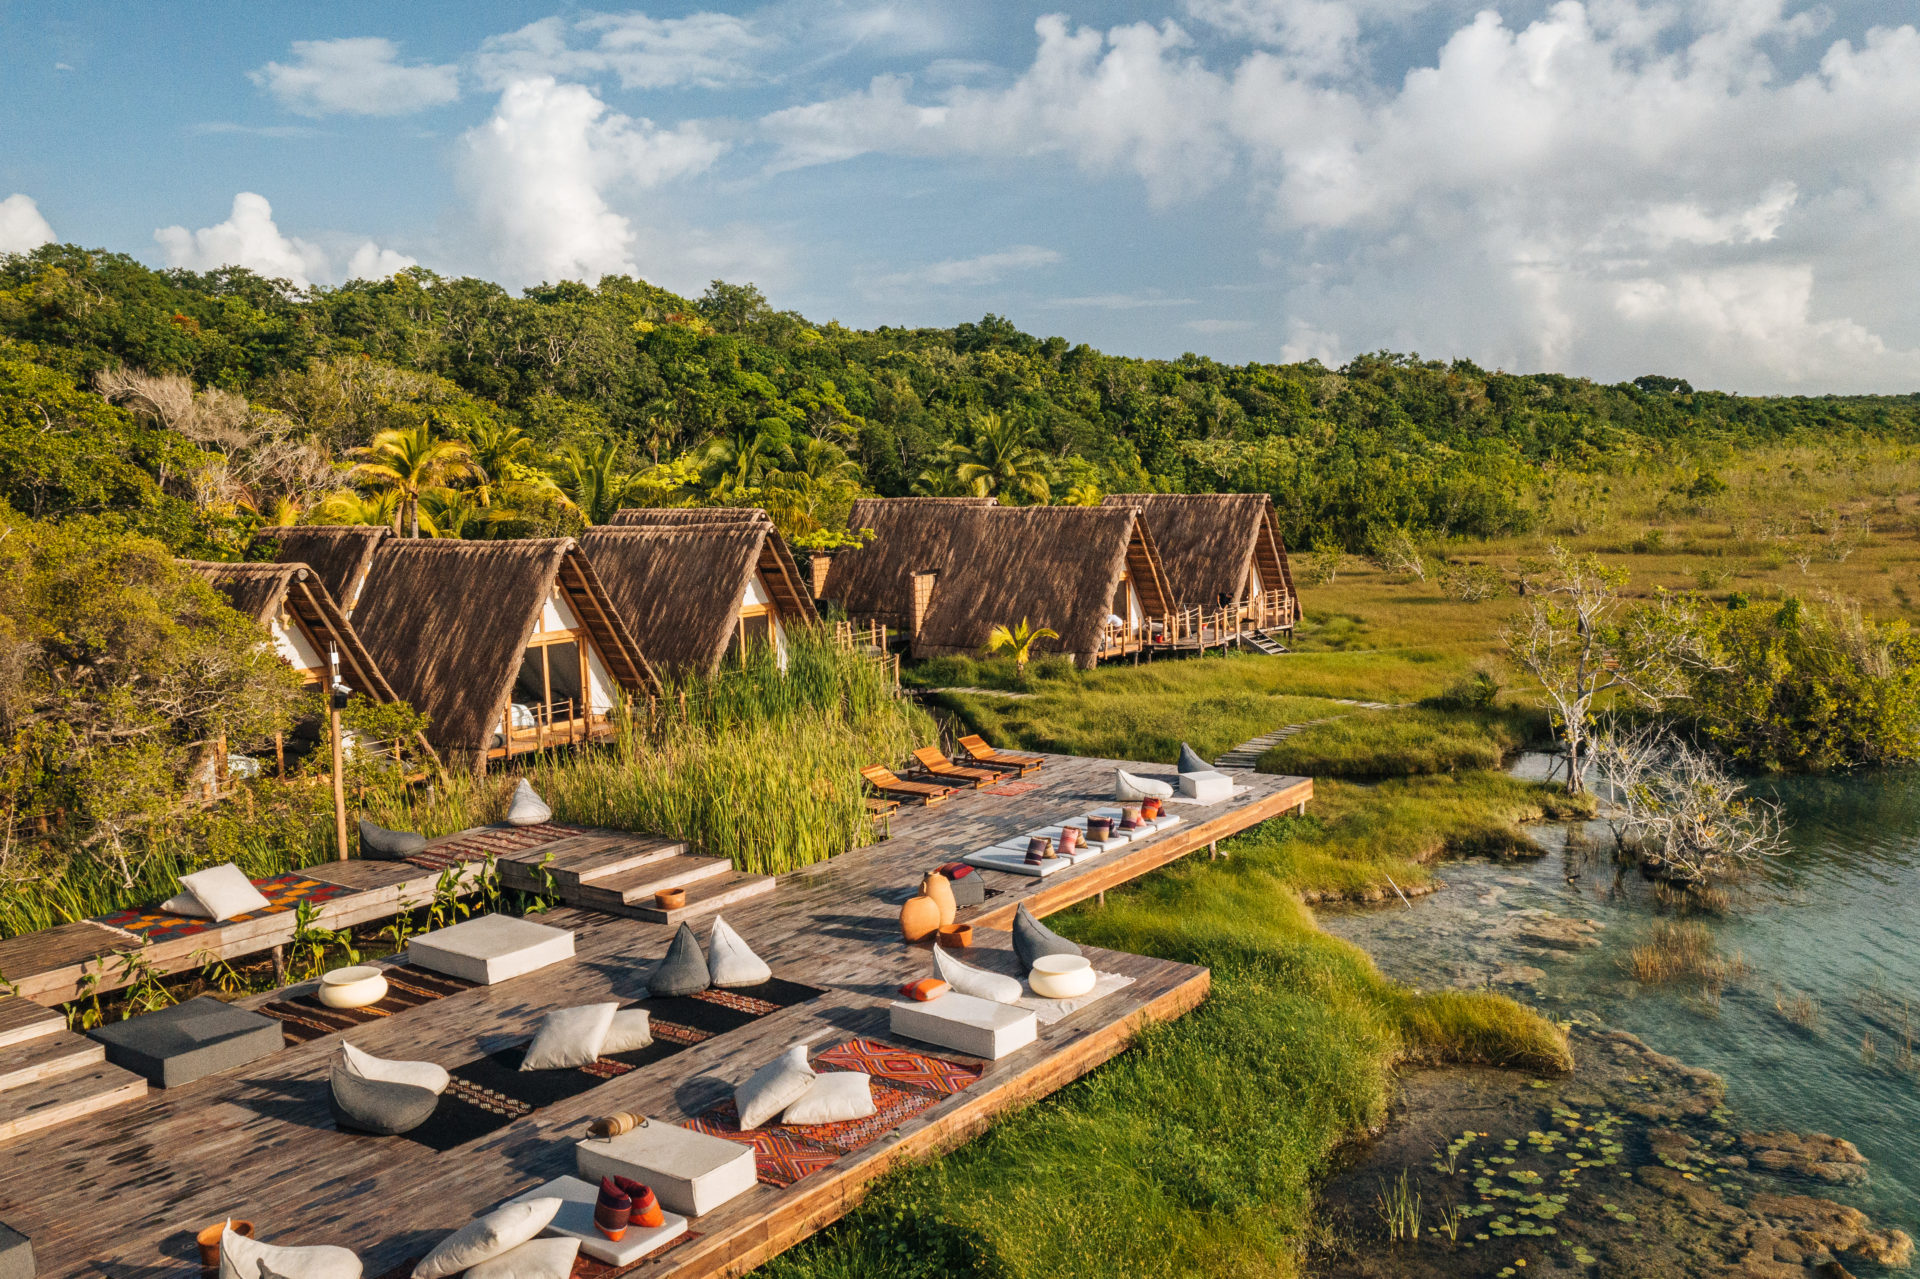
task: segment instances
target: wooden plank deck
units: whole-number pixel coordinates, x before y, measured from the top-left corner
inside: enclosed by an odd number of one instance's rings
[[[408,1141],[341,1134],[328,1117],[326,1076],[339,1036],[325,1036],[248,1067],[175,1088],[0,1147],[0,1220],[32,1238],[42,1276],[100,1279],[187,1279],[198,1263],[191,1231],[229,1215],[252,1219],[267,1242],[339,1243],[358,1252],[370,1277],[425,1253],[439,1238],[499,1201],[575,1169],[573,1147],[591,1116],[629,1109],[680,1122],[729,1094],[734,1084],[792,1043],[805,1040],[817,1050],[860,1036],[886,1038],[887,1006],[900,982],[931,973],[929,950],[899,940],[897,909],[928,869],[982,845],[1101,806],[1111,793],[1113,762],[1054,758],[1016,795],[969,792],[934,810],[902,810],[892,838],[781,879],[779,892],[727,908],[728,919],[782,977],[823,987],[826,993],[535,1113],[443,1155]],[[985,1067],[979,1082],[910,1120],[885,1138],[781,1190],[762,1185],[693,1223],[698,1238],[643,1266],[648,1277],[739,1274],[843,1215],[890,1166],[961,1144],[1006,1110],[1051,1092],[1122,1050],[1142,1023],[1179,1016],[1206,997],[1206,970],[1150,958],[1090,950],[1096,968],[1132,976],[1134,983],[1048,1027],[1035,1044]],[[381,1056],[431,1059],[452,1066],[525,1036],[548,1008],[637,996],[673,934],[671,926],[568,907],[539,917],[576,933],[576,959],[496,986],[464,991],[350,1031],[353,1043]],[[1204,810],[1157,843],[1107,855],[1045,880],[982,871],[997,893],[977,915],[999,919],[1024,898],[1044,914],[1308,799],[1304,779],[1245,777],[1251,793]],[[1007,933],[982,928],[968,961],[1014,972]]]

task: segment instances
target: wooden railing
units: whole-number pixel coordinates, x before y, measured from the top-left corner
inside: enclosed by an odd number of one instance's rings
[[[511,703],[505,712],[499,730],[500,744],[491,747],[488,753],[490,758],[502,758],[557,746],[578,744],[613,733],[613,725],[606,712],[595,711],[571,698],[546,703]],[[530,712],[534,722],[531,727],[513,725],[513,705],[522,706]]]

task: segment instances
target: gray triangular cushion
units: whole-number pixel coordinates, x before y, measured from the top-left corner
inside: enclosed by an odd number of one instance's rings
[[[708,989],[710,985],[709,967],[691,927],[683,922],[676,934],[666,955],[648,981],[649,994],[655,996],[686,996]]]
[[[424,836],[413,832],[389,830],[362,818],[358,822],[361,855],[363,859],[378,860],[399,860],[419,852],[425,848],[427,842]]]
[[[1036,959],[1045,955],[1078,955],[1082,952],[1075,943],[1053,932],[1040,923],[1022,903],[1017,909],[1012,932],[1013,947],[1023,969],[1031,970]]]
[[[1182,774],[1212,770],[1213,766],[1201,758],[1187,743],[1183,742],[1180,748],[1177,771]]]
[[[529,826],[542,824],[551,820],[553,811],[537,794],[527,780],[522,778],[515,790],[505,819],[508,824],[515,826]]]

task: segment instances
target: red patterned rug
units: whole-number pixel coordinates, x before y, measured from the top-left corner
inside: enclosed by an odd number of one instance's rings
[[[999,796],[1017,796],[1039,788],[1039,784],[1025,781],[1013,781],[994,786],[981,788],[981,793]]]
[[[298,872],[289,873],[250,881],[269,901],[267,908],[221,921],[175,914],[152,907],[131,908],[95,918],[94,922],[133,933],[150,943],[179,939],[234,923],[244,922],[295,910],[302,901],[318,904],[361,891],[356,889],[308,878]]]

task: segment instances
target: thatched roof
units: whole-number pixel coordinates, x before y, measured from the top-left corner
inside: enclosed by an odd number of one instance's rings
[[[475,541],[394,537],[379,546],[356,612],[356,624],[368,647],[409,702],[430,717],[429,737],[444,747],[481,753],[504,716],[523,655],[550,592],[560,584],[615,680],[632,696],[657,695],[659,684],[611,603],[590,561],[572,539]]]
[[[812,623],[818,620],[807,577],[803,576],[788,543],[775,527],[770,516],[762,508],[712,507],[704,508],[626,508],[615,512],[605,527],[621,528],[644,527],[702,527],[746,522],[763,526],[765,535],[757,564],[786,620]],[[643,640],[642,648],[652,659],[653,651]],[[623,613],[632,625],[632,612]]]
[[[384,525],[310,525],[262,528],[256,532],[254,541],[272,546],[275,561],[304,563],[314,572],[340,607],[352,613],[379,543],[392,534]]]
[[[1258,494],[1114,494],[1104,499],[1108,506],[1130,506],[1142,511],[1157,544],[1173,595],[1180,606],[1210,608],[1245,598],[1249,583],[1249,568],[1256,563],[1267,589],[1293,595],[1291,574],[1270,495]]]
[[[318,576],[304,563],[227,563],[180,561],[223,593],[235,609],[267,628],[282,611],[291,615],[304,629],[323,658],[330,642],[339,649],[343,681],[383,703],[398,700],[395,691]]]
[[[827,593],[860,620],[874,619],[902,629],[908,626],[912,575],[928,571],[938,575],[927,613],[912,648],[915,657],[978,652],[995,626],[1027,620],[1061,634],[1040,647],[1078,655],[1095,653],[1123,571],[1129,573],[1146,615],[1162,615],[1172,607],[1151,535],[1130,507],[1002,507],[976,502],[909,499],[900,505],[884,500],[857,503],[849,525],[875,528],[876,536],[868,546],[838,553],[830,573]]]
[[[603,581],[614,606],[654,665],[704,673],[713,671],[725,656],[745,589],[756,568],[767,583],[783,625],[806,624],[817,619],[791,562],[779,556],[778,537],[768,521],[739,520],[675,525],[603,525],[586,531],[580,542]]]

